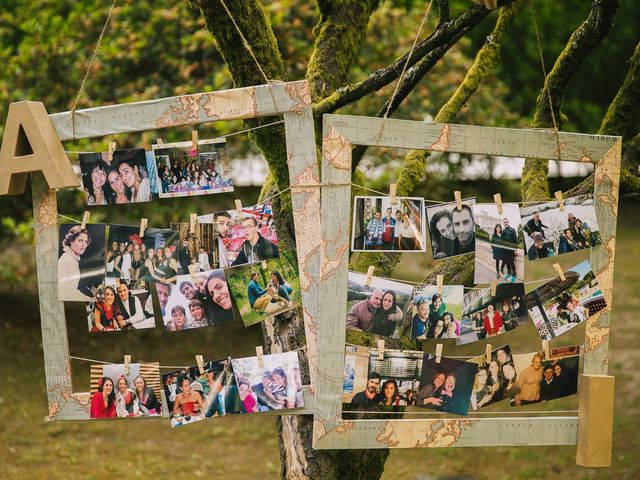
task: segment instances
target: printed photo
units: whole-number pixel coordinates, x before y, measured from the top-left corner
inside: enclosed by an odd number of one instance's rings
[[[515,368],[513,374],[508,367],[505,372],[509,377],[514,376],[507,382],[514,386],[506,392],[505,396],[510,398],[511,406],[518,406],[547,401],[572,395],[577,393],[577,384],[579,373],[580,346],[571,346],[550,350],[548,359],[543,352],[512,355]]]
[[[350,330],[366,332],[393,338],[400,338],[402,328],[405,323],[405,317],[409,319],[413,308],[412,295],[413,286],[405,283],[373,276],[367,286],[367,274],[348,271],[347,309],[346,328]]]
[[[87,301],[92,299],[96,290],[104,280],[105,276],[104,258],[105,254],[105,240],[106,224],[87,224],[83,230],[81,224],[61,224],[59,228],[59,236],[60,240],[58,264],[58,298],[62,301]]]
[[[226,324],[235,320],[233,306],[224,270],[218,269],[212,271],[200,272],[194,275],[178,275],[176,285],[164,284],[156,284],[156,289],[161,307],[165,330],[170,331],[178,331]]]
[[[151,328],[155,327],[153,303],[149,288],[149,284],[140,280],[127,280],[108,278],[104,282],[96,291],[94,301],[87,303],[87,312],[88,328],[91,333]]]
[[[417,406],[434,410],[466,416],[468,413],[471,393],[477,370],[477,364],[445,357],[441,357],[440,363],[436,363],[436,356],[425,353],[423,360],[420,387],[417,397]]]
[[[526,306],[541,338],[549,340],[565,333],[602,309],[606,308],[607,304],[589,261],[585,260],[568,271],[563,273],[566,280],[562,281],[559,276],[526,295]]]
[[[162,378],[172,427],[189,424],[209,418],[233,414],[250,413],[243,408],[230,359],[227,358],[204,363],[203,373],[195,366],[165,374]]]
[[[215,225],[210,223],[197,223],[193,232],[190,231],[190,222],[170,222],[170,229],[179,232],[178,274],[188,274],[193,271],[198,272],[210,271],[219,267],[217,249],[217,239],[215,231]]]
[[[260,261],[278,257],[278,241],[271,204],[259,204],[242,208],[242,211],[232,210],[199,216],[198,221],[202,223],[214,223],[218,240],[218,247],[219,263],[221,268]]]
[[[476,203],[476,198],[462,199],[462,208],[458,210],[456,202],[435,205],[426,208],[427,218],[433,258],[437,260],[475,251],[474,221],[471,206]]]
[[[279,410],[284,410],[304,407],[304,402],[298,355],[296,351],[283,353],[264,355],[260,359],[256,357],[248,357],[231,360],[240,396],[244,410],[248,413],[254,413],[262,411]]]
[[[496,296],[491,296],[491,287],[469,291],[464,295],[461,334],[457,344],[466,344],[482,340],[511,331],[529,321],[524,298],[524,284],[497,284],[496,289]]]
[[[297,259],[294,250],[282,251],[278,258],[266,260],[250,265],[245,265],[228,269],[226,271],[230,293],[246,327],[263,321],[268,318],[298,307],[302,305]]]
[[[508,382],[502,368],[513,369],[514,366],[509,345],[504,345],[500,347],[492,350],[490,359],[485,355],[471,359],[469,362],[477,363],[478,367],[471,394],[471,409],[475,411],[509,397],[508,394],[505,398],[505,391],[508,387]]]
[[[387,197],[363,197],[355,196],[354,201],[354,208],[352,232],[352,251],[359,251],[375,250],[380,251],[426,251],[426,223],[424,205],[424,200],[420,198],[399,197],[395,198]]]
[[[409,351],[385,350],[383,359],[379,358],[378,350],[364,347],[347,346],[345,354],[345,379],[343,393],[343,403],[348,404],[344,408],[350,410],[397,410],[402,406],[415,406],[419,386],[423,355],[423,351]]]
[[[116,225],[110,224],[109,229],[108,245],[106,255],[106,265],[107,277],[165,283],[175,283],[179,266],[178,261],[178,251],[179,233],[173,230],[165,229],[147,228],[142,239],[139,235],[140,230],[139,226]]]
[[[413,306],[413,315],[411,323],[411,338],[419,339],[442,338],[459,338],[461,331],[461,324],[464,289],[463,285],[443,285],[442,293],[438,293],[438,287],[434,285],[421,285],[413,288],[412,294]]]
[[[529,260],[534,260],[585,249],[601,245],[601,238],[595,208],[594,198],[590,195],[564,199],[564,207],[561,211],[558,201],[549,202],[521,209],[521,224],[524,232],[525,250]]]
[[[230,174],[226,142],[223,138],[198,141],[197,149],[193,149],[193,142],[183,142],[153,145],[153,150],[160,188],[159,196],[163,198],[220,193],[233,191],[233,186]]]
[[[91,385],[90,418],[94,419],[115,418],[132,418],[158,416],[162,415],[161,390],[159,363],[131,363],[127,372],[125,364],[91,365]]]
[[[483,283],[490,283],[495,279],[499,282],[515,283],[524,281],[524,258],[523,251],[524,245],[519,207],[517,204],[503,203],[503,213],[499,214],[497,204],[477,204],[472,206],[475,225],[476,249],[474,282],[478,284]]]

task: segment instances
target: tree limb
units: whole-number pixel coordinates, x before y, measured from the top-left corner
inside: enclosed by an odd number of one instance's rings
[[[449,0],[438,0],[439,12],[439,20],[438,25],[448,22],[450,19],[450,9]]]

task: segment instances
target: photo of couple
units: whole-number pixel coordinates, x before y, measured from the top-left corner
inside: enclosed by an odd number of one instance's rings
[[[484,407],[498,402],[506,398],[509,398],[509,394],[514,390],[515,369],[511,355],[511,351],[509,345],[505,345],[496,349],[492,350],[489,360],[486,355],[469,360],[478,364],[477,371],[473,385],[470,399],[472,411],[476,411]]]
[[[601,245],[601,240],[593,196],[587,195],[563,199],[564,207],[560,209],[559,201],[549,202],[521,209],[526,253],[529,260],[534,260],[590,248]]]
[[[460,285],[448,285],[442,287],[442,293],[438,293],[438,287],[433,285],[422,285],[414,287],[412,294],[412,300],[414,313],[411,323],[411,339],[452,338],[459,338],[461,331],[462,304],[463,300],[464,287]]]
[[[108,152],[96,153],[80,153],[79,157],[85,200],[87,206],[121,204],[147,202],[158,196],[155,175],[155,166],[152,161],[147,162],[147,154],[143,148],[115,150],[110,161]]]
[[[372,277],[367,283],[367,275],[355,272],[348,271],[347,309],[346,328],[349,330],[365,332],[388,337],[399,338],[401,333],[405,318],[411,314],[412,308],[411,294],[413,289],[412,285],[378,277]]]
[[[94,300],[87,303],[87,312],[88,328],[90,333],[151,328],[155,327],[153,303],[148,284],[140,280],[105,279],[104,283],[95,292]]]
[[[376,250],[381,251],[426,251],[426,226],[424,206],[424,200],[419,198],[400,197],[396,198],[386,197],[363,197],[355,196],[354,201],[354,210],[352,232],[352,251]]]
[[[437,356],[425,353],[423,359],[420,386],[416,401],[416,406],[438,411],[446,412],[464,416],[468,414],[471,393],[477,370],[476,364],[445,357],[441,357],[439,362],[435,362]]]
[[[433,258],[437,260],[475,251],[475,225],[471,206],[476,203],[475,198],[463,199],[459,210],[456,202],[441,204],[425,208],[429,227],[429,233],[432,249]]]
[[[197,141],[197,149],[192,141],[153,145],[153,153],[160,186],[159,198],[166,198],[229,192],[234,191],[229,169],[226,142],[224,138]]]

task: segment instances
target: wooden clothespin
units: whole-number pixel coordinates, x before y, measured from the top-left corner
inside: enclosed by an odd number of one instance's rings
[[[459,211],[463,210],[462,209],[462,200],[461,191],[454,191],[454,196],[456,204],[456,209]]]
[[[144,237],[144,234],[147,227],[148,220],[145,218],[141,218],[139,234],[139,237],[142,238]]]
[[[548,340],[542,340],[542,350],[544,355],[544,359],[549,359],[550,355],[549,343]]]
[[[496,296],[497,292],[497,280],[494,278],[491,283],[491,296],[494,297]]]
[[[201,375],[205,373],[203,357],[202,355],[196,355],[195,358],[199,373]]]
[[[81,230],[85,230],[90,216],[90,212],[88,211],[84,211],[84,212],[81,224]]]
[[[391,204],[395,203],[396,199],[397,184],[395,183],[391,183],[389,187],[389,195]]]
[[[443,291],[443,286],[444,276],[440,274],[436,276],[436,280],[437,292],[439,295],[442,295]]]
[[[383,360],[384,358],[385,340],[381,339],[379,339],[377,343],[378,347],[378,358],[379,360]]]
[[[156,144],[159,145],[163,145],[163,141],[162,138],[157,138],[156,140]]]
[[[437,364],[441,363],[441,359],[443,350],[443,344],[439,343],[437,344],[436,345],[435,354],[436,358],[435,361]]]
[[[494,194],[494,200],[497,206],[499,214],[502,215],[504,211],[502,201],[500,192],[496,194]]]
[[[242,213],[242,204],[241,200],[237,199],[235,201],[235,207],[238,213]]]
[[[130,369],[131,355],[124,355],[124,363],[125,375],[129,375],[130,371]]]
[[[256,346],[255,350],[259,369],[263,369],[264,367],[263,348],[262,346]]]
[[[266,270],[268,267],[266,260],[262,260],[261,263],[261,267]]]
[[[197,130],[192,130],[192,149],[196,151],[198,150],[198,143],[199,141],[198,134]]]
[[[373,274],[374,274],[375,268],[374,266],[369,266],[367,272],[367,276],[365,280],[365,286],[369,286],[371,282]]]
[[[562,191],[557,191],[554,193],[555,197],[559,203],[559,207],[560,211],[563,211],[564,209],[564,201]]]
[[[191,278],[195,281],[198,271],[198,265],[194,263],[188,265],[188,267]]]
[[[191,213],[190,215],[190,219],[189,232],[193,234],[195,232],[197,223],[197,214],[195,213]]]
[[[559,263],[556,263],[552,266],[557,273],[561,281],[565,281],[566,279],[566,278],[562,269]]]
[[[486,363],[490,363],[491,362],[492,352],[492,346],[491,344],[487,344],[486,346],[485,355],[486,359]]]
[[[107,159],[110,163],[113,159],[113,154],[116,149],[117,145],[116,142],[109,142],[108,144]]]

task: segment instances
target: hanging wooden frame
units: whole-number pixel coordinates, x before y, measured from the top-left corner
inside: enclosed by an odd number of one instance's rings
[[[608,410],[602,412],[601,405],[613,396],[613,377],[607,376],[609,334],[621,153],[621,137],[563,133],[547,130],[527,130],[444,124],[330,114],[323,117],[322,187],[322,253],[320,303],[322,307],[318,333],[319,358],[313,444],[318,449],[407,448],[457,446],[578,445],[577,463],[586,466],[606,466],[611,457],[612,401]],[[591,249],[591,262],[609,306],[587,320],[584,353],[584,369],[580,379],[578,416],[554,415],[527,417],[524,411],[521,417],[493,418],[439,416],[428,419],[342,419],[342,407],[345,343],[347,304],[347,275],[349,256],[350,231],[343,226],[349,223],[351,199],[352,148],[359,145],[558,160],[558,146],[563,161],[586,162],[595,164],[595,195],[597,215],[602,234],[603,247]]]
[[[320,227],[320,192],[318,187],[319,177],[311,101],[307,80],[248,87],[216,92],[202,93],[80,110],[48,115],[61,141],[198,124],[224,120],[248,119],[282,115],[284,120],[293,212],[297,244],[307,350],[312,385],[315,381],[316,349],[316,327],[319,307]],[[58,299],[57,262],[59,238],[56,191],[50,189],[42,173],[33,173],[32,178],[33,208],[35,225],[36,253],[41,322],[49,414],[51,420],[74,420],[89,419],[89,392],[73,392],[71,367],[64,306]],[[312,386],[303,389],[306,407],[294,413],[311,413],[314,403]]]

